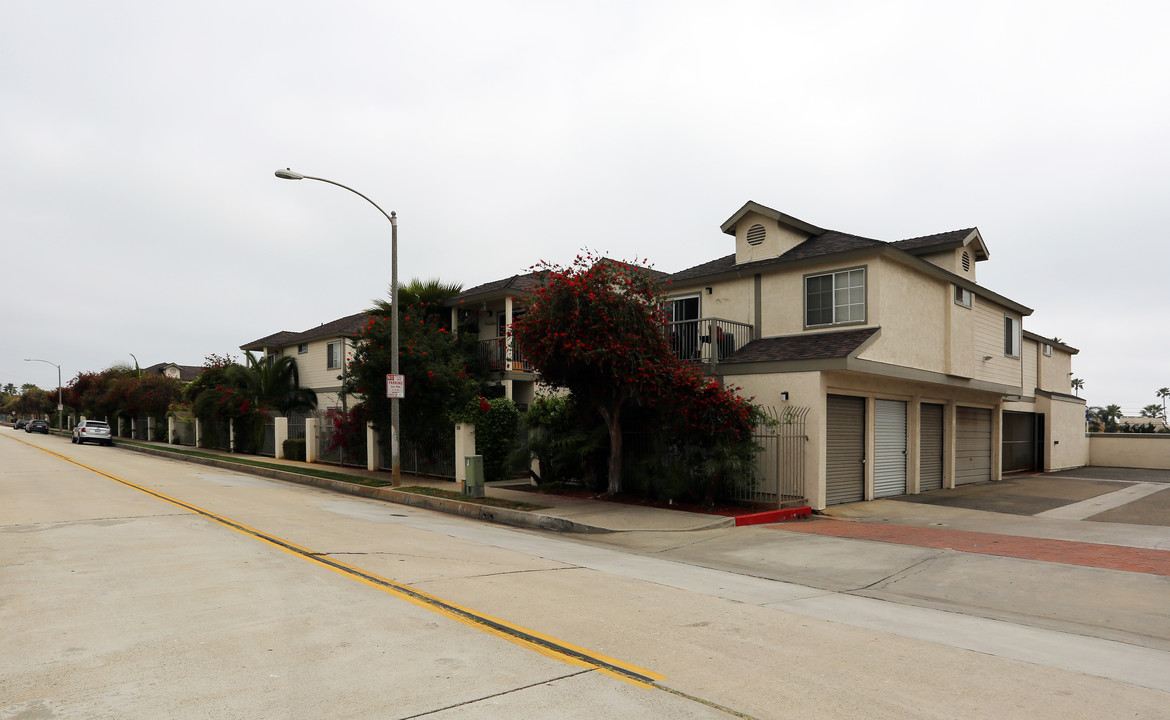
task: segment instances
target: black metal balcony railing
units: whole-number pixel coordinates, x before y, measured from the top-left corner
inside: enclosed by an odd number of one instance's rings
[[[521,372],[528,373],[533,372],[532,366],[517,347],[512,348],[510,366],[508,360],[508,338],[492,338],[478,341],[478,356],[481,363],[489,370],[495,372]]]
[[[666,332],[670,340],[671,349],[679,359],[706,363],[712,365],[722,362],[753,339],[753,327],[749,324],[718,318],[702,318],[694,320],[679,321],[667,323]]]

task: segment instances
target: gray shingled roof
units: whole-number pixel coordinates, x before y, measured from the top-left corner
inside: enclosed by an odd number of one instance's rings
[[[332,321],[302,332],[281,331],[265,337],[240,346],[241,350],[258,350],[268,347],[283,347],[328,337],[355,337],[367,321],[369,316],[364,311]]]
[[[447,301],[446,305],[454,305],[466,300],[508,290],[524,293],[528,293],[545,282],[545,271],[536,271],[522,275],[516,275],[503,279],[482,284],[465,291]],[[640,269],[659,279],[667,278],[668,274],[664,272],[639,266]],[[603,257],[602,262],[609,262],[629,264]]]
[[[727,363],[766,362],[835,359],[848,357],[877,332],[877,328],[858,329],[767,338],[757,340],[750,342],[726,359]]]
[[[734,270],[749,269],[867,248],[884,246],[888,244],[880,241],[830,230],[806,240],[778,257],[765,259],[737,265],[733,254],[689,268],[667,276],[665,279],[671,282],[679,282],[718,274]]]
[[[977,229],[967,228],[952,231],[902,240],[890,243],[894,247],[913,254],[918,254],[951,248],[959,247],[968,236]]]

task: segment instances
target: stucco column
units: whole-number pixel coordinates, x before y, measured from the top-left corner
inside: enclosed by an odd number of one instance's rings
[[[992,481],[997,481],[1002,480],[1002,443],[1003,403],[1001,398],[996,405],[992,412],[991,465],[991,469],[990,476]]]
[[[908,414],[906,464],[907,476],[907,493],[916,493],[920,492],[921,426],[921,407],[922,397],[915,395],[908,405]]]
[[[175,418],[172,416],[167,418],[167,440],[168,444],[175,444]]]
[[[288,438],[288,418],[283,416],[274,417],[274,455],[276,459],[284,459],[285,456],[283,444]]]
[[[229,418],[229,452],[235,452],[235,418]]]
[[[305,420],[305,441],[306,445],[305,450],[305,459],[307,463],[312,463],[317,462],[319,446],[318,440],[319,426],[320,422],[318,418],[310,417]]]
[[[455,452],[456,482],[462,482],[466,480],[466,468],[464,460],[467,456],[476,454],[475,441],[475,425],[471,423],[460,423],[455,426]]]
[[[367,420],[366,427],[367,465],[367,470],[372,472],[378,470],[380,466],[381,454],[381,448],[379,434],[374,428],[373,424]]]
[[[957,431],[956,427],[957,419],[957,402],[953,400],[947,400],[944,411],[944,431],[943,444],[944,450],[942,488],[952,489],[955,487],[955,461],[957,445]]]

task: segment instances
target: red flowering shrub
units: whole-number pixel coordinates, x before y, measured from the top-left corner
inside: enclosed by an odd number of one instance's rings
[[[665,327],[664,291],[648,270],[637,265],[602,258],[586,251],[568,268],[546,263],[539,265],[546,282],[534,290],[525,313],[515,321],[511,330],[519,346],[545,381],[568,389],[576,402],[601,414],[609,432],[608,494],[621,491],[622,411],[630,404],[650,408],[658,421],[675,434],[679,447],[712,451],[751,445],[751,429],[759,414],[749,402],[678,359],[670,349]]]

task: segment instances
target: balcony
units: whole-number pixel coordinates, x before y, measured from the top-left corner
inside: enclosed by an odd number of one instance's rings
[[[478,341],[477,353],[479,361],[491,372],[507,372],[530,373],[536,372],[518,348],[512,347],[511,360],[508,359],[508,339],[500,337]]]
[[[669,322],[666,326],[666,332],[670,340],[671,349],[679,359],[706,364],[713,367],[733,354],[753,339],[753,329],[752,325],[720,318],[698,318],[700,319]]]

